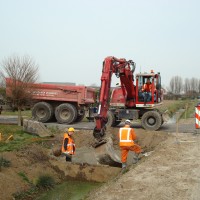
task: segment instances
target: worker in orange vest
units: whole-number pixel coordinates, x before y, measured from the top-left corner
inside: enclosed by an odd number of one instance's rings
[[[152,85],[149,78],[147,78],[147,80],[145,84],[143,85],[142,89],[144,101],[144,103],[145,105],[147,101],[148,103],[151,99],[152,95],[151,96]]]
[[[72,136],[73,135],[75,131],[73,127],[70,127],[66,133],[64,133],[64,136],[62,146],[62,150],[61,148],[62,153],[66,156],[66,160],[67,162],[70,161],[70,163],[72,159],[72,155],[76,154],[75,153],[75,144],[73,139]]]
[[[122,169],[125,169],[126,167],[126,163],[129,150],[130,151],[134,151],[138,156],[141,152],[141,147],[138,145],[134,143],[135,138],[136,140],[136,135],[134,129],[130,127],[131,125],[130,119],[125,121],[125,125],[124,127],[119,129],[119,144],[121,151],[121,155]],[[134,159],[133,163],[135,163],[135,156]]]

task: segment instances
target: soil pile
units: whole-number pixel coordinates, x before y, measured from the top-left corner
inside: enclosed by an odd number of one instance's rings
[[[155,149],[153,153],[134,166],[132,166],[128,172],[114,180],[106,184],[89,196],[88,199],[105,200],[103,199],[118,200],[126,199],[153,200],[158,199],[169,200],[173,199],[180,200],[186,200],[191,199],[198,200],[200,196],[200,192],[199,188],[200,182],[200,173],[199,169],[200,161],[200,152],[199,154],[200,139],[199,135],[195,136],[191,134],[178,134],[167,139],[158,145]]]
[[[67,165],[65,166],[66,162],[64,157],[55,157],[52,152],[53,148],[61,146],[63,137],[63,133],[59,132],[54,137],[48,140],[33,144],[20,150],[16,152],[5,152],[0,155],[11,161],[11,166],[8,168],[2,168],[2,171],[0,173],[0,199],[4,200],[7,199],[13,199],[12,194],[26,191],[30,185],[24,179],[25,176],[30,182],[35,183],[38,177],[45,174],[52,176],[57,183],[62,182],[70,173],[65,174],[66,169]],[[95,165],[91,166],[85,164],[90,162],[95,164],[94,150],[91,145],[94,143],[93,132],[86,130],[75,131],[77,132],[74,135],[77,151],[76,155],[77,159],[72,165],[76,165],[78,161],[79,166],[73,167],[68,166],[68,169],[75,169],[77,174],[81,170],[79,169],[83,170],[79,174],[79,178],[86,180],[94,180],[93,177],[99,178],[102,177],[102,181],[106,181],[106,177],[104,177],[101,172],[102,167],[98,165],[95,169]],[[156,145],[157,145],[168,137],[166,133],[158,132],[147,132],[141,129],[137,129],[136,132],[138,136],[138,142],[142,147],[146,151],[150,151],[154,149]],[[115,150],[119,150],[118,143],[118,129],[112,128],[107,131],[107,136],[112,136]],[[119,167],[115,170],[106,166],[103,170],[107,170],[110,177],[116,176],[119,172]],[[91,175],[95,171],[100,174]],[[83,159],[86,158],[87,162]],[[61,170],[63,165],[63,171]]]

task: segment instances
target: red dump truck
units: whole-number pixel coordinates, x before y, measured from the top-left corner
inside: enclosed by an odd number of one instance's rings
[[[33,100],[32,114],[33,118],[41,122],[47,122],[55,118],[59,124],[60,123],[70,124],[72,123],[81,121],[84,117],[86,112],[95,101],[95,89],[90,87],[82,86],[71,85],[61,84],[52,84],[36,83],[32,85],[32,102]],[[9,91],[8,84],[11,79],[6,79],[7,91]],[[6,93],[9,94],[9,92]]]

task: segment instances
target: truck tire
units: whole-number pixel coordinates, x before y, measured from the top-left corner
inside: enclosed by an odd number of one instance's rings
[[[63,123],[67,124],[70,124],[74,122],[77,118],[77,110],[75,106],[71,104],[67,103],[65,103],[60,105],[56,108],[55,112],[55,116],[58,123],[65,124]]]
[[[151,130],[154,131],[159,129],[162,124],[162,118],[159,112],[155,111],[148,111],[144,113],[141,120],[142,127],[147,130]]]
[[[53,113],[53,108],[49,103],[45,102],[39,102],[37,103],[33,106],[32,113],[33,118],[39,121],[39,122],[43,122],[44,123],[49,121],[53,117],[54,111]]]

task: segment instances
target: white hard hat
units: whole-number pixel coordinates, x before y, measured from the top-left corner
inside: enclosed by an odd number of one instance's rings
[[[125,124],[131,124],[131,121],[127,119],[126,121],[125,119]]]

